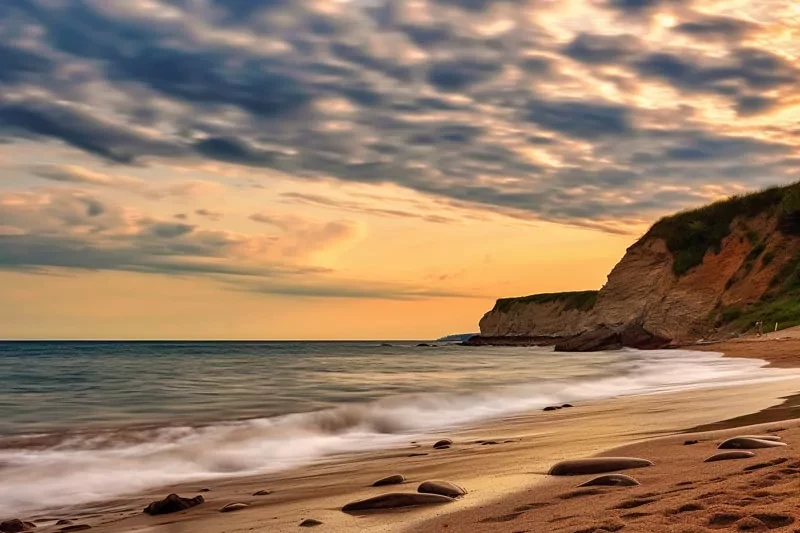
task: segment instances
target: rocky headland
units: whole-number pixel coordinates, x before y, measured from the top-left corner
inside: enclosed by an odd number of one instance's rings
[[[501,299],[480,320],[480,336],[468,340],[467,344],[520,345],[555,344],[558,351],[589,351],[618,348],[624,346],[647,349],[695,342],[702,339],[724,339],[758,328],[757,321],[765,332],[800,324],[800,183],[735,197],[661,219],[642,237],[632,245],[608,276],[606,284],[598,291],[552,293]]]

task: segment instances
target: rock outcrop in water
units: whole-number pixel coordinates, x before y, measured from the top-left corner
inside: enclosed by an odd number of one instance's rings
[[[537,344],[536,340],[548,341],[568,351],[591,351],[628,346],[640,348],[660,348],[672,342],[682,343],[715,336],[727,336],[752,329],[756,321],[762,321],[766,330],[800,324],[800,183],[731,199],[662,219],[631,247],[610,273],[606,284],[598,291],[555,293],[500,299],[480,321],[481,337],[470,339],[469,344]]]

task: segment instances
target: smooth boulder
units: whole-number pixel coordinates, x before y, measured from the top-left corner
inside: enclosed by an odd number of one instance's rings
[[[652,466],[652,462],[646,459],[626,457],[598,457],[564,461],[557,463],[550,468],[548,474],[555,476],[563,476],[595,474]]]
[[[755,453],[748,451],[742,451],[731,451],[718,453],[707,458],[703,462],[714,462],[727,460],[731,460],[751,458],[755,456]]]
[[[719,445],[717,449],[756,449],[776,447],[786,446],[786,443],[773,440],[766,440],[758,438],[746,437],[735,437],[726,440]]]
[[[35,524],[28,522],[24,522],[18,519],[12,519],[0,523],[0,533],[18,533],[30,531],[36,527]]]
[[[226,505],[218,510],[223,513],[236,511],[247,508],[249,505],[244,503],[240,503],[231,503]]]
[[[390,493],[371,498],[350,502],[342,508],[342,512],[349,513],[376,510],[381,510],[449,503],[455,500],[449,497],[435,494],[411,493]]]
[[[144,513],[151,515],[157,515],[168,514],[185,510],[204,503],[204,498],[199,495],[193,498],[183,498],[175,494],[170,494],[163,500],[150,503],[144,510]]]
[[[641,484],[633,477],[622,474],[608,474],[593,478],[577,486],[580,487],[603,486],[637,486]]]
[[[430,494],[435,494],[445,496],[452,498],[457,498],[466,494],[466,490],[463,488],[457,485],[447,481],[435,480],[428,480],[419,485],[418,490],[419,493]]]
[[[454,442],[450,439],[442,439],[433,444],[433,448],[436,449],[441,449],[450,447],[453,443]]]
[[[398,484],[402,483],[407,479],[401,474],[395,474],[380,479],[374,482],[371,486],[375,487]]]

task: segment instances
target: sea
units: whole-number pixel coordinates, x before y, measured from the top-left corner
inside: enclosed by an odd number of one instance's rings
[[[366,342],[0,342],[0,518],[40,509],[89,503],[171,484],[280,471],[322,460],[341,453],[391,448],[428,434],[553,405],[778,379],[785,375],[760,360],[727,358],[715,353],[680,350],[637,351],[628,349],[601,353],[556,353],[550,348],[512,347],[468,347],[449,342],[420,347],[418,342],[374,341]]]

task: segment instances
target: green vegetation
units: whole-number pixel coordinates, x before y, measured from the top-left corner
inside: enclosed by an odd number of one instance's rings
[[[766,248],[766,244],[762,241],[755,245],[748,254],[745,261],[751,262],[758,258],[764,252]]]
[[[542,304],[556,302],[564,302],[564,310],[575,310],[588,311],[594,307],[597,297],[598,291],[593,290],[589,291],[584,291],[553,293],[546,293],[514,298],[498,299],[493,310],[501,312],[508,312],[512,306],[519,303]]]
[[[775,323],[779,324],[779,329],[800,325],[800,255],[784,265],[772,280],[767,295],[760,301],[744,307],[729,307],[721,310],[722,323],[727,324],[740,331],[746,331],[752,328],[756,321],[763,320],[766,330],[771,330]],[[774,258],[774,254],[767,252],[761,262],[771,262]],[[772,256],[768,261],[767,256]]]
[[[731,233],[731,226],[735,219],[740,217],[746,219],[769,211],[778,212],[781,232],[800,234],[800,183],[784,187],[775,187],[758,192],[734,197],[716,202],[701,208],[682,212],[658,221],[643,238],[663,238],[674,259],[673,270],[679,277],[701,263],[706,253],[710,250],[719,254],[723,239]],[[748,238],[757,241],[757,235],[751,237],[748,232]]]

